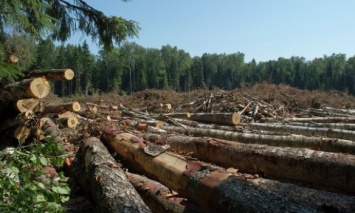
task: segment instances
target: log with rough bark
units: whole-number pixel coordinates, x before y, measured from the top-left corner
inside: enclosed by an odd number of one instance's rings
[[[44,77],[49,81],[62,81],[69,80],[73,79],[74,75],[74,71],[70,69],[52,69],[50,70],[39,70],[33,71],[27,76],[32,77]]]
[[[249,179],[250,175],[236,174],[232,174],[214,166],[198,161],[193,160],[189,161],[178,155],[164,150],[162,147],[158,148],[149,144],[145,145],[143,140],[131,134],[110,128],[104,131],[103,138],[110,147],[136,169],[142,171],[183,196],[187,196],[193,200],[203,209],[208,212],[311,212],[324,211],[324,208],[329,206],[337,211],[342,210],[350,212],[355,209],[353,196],[349,196],[306,188],[298,186],[260,178],[255,180]],[[298,195],[301,191],[304,195]]]
[[[355,193],[355,159],[355,155],[317,151],[303,148],[279,147],[270,146],[255,144],[244,144],[227,141],[222,141],[210,138],[205,138],[169,135],[163,136],[155,134],[147,134],[143,136],[150,141],[160,141],[160,144],[167,144],[174,150],[180,153],[192,153],[192,156],[205,161],[215,163],[224,167],[233,167],[244,172],[257,173],[263,176],[267,177],[271,176],[280,179],[286,179],[299,181],[310,183],[314,186],[332,190],[351,193]]]
[[[32,78],[30,79],[26,79],[10,84],[6,85],[0,92],[0,100],[7,101],[16,101],[21,99],[34,98],[43,98],[47,96],[49,94],[50,90],[50,86],[48,82],[45,78]]]
[[[232,125],[236,125],[240,123],[241,117],[239,113],[191,113],[189,119],[191,120],[204,122],[208,123],[223,124]]]
[[[290,123],[289,125],[295,126],[310,127],[316,127],[338,129],[351,130],[355,130],[355,124],[349,123]]]
[[[277,124],[271,123],[270,124],[264,123],[249,123],[245,124],[239,124],[247,128],[261,130],[274,131],[286,133],[292,133],[306,135],[325,136],[325,137],[342,139],[351,140],[355,140],[355,131],[346,130],[340,129],[327,128],[315,127],[308,127],[292,126],[292,125],[276,123]]]
[[[29,99],[25,99],[19,100],[15,102],[15,108],[20,112],[25,112],[30,110],[34,112],[42,111],[44,108],[43,103],[38,99],[31,98]]]
[[[262,119],[262,121],[275,122],[277,122],[281,120],[283,121],[290,122],[308,122],[327,123],[332,123],[336,122],[349,123],[353,123],[355,122],[355,118],[354,116],[351,116],[347,117],[319,117],[301,118],[292,118],[276,119],[268,118]]]
[[[47,105],[44,108],[42,112],[45,113],[59,113],[65,111],[77,112],[80,111],[81,107],[79,103],[80,102],[69,102],[67,103],[62,103]]]
[[[173,213],[192,212],[192,211],[197,213],[200,212],[198,207],[191,203],[187,203],[185,198],[179,198],[177,194],[173,192],[168,188],[160,183],[146,177],[132,173],[126,172],[128,178],[132,184],[134,186],[145,202],[153,212],[158,213],[172,212]]]
[[[163,126],[162,129],[172,132],[176,132],[195,136],[206,137],[210,137],[239,142],[244,143],[249,143],[264,144],[272,146],[293,147],[310,148],[316,150],[332,152],[340,152],[344,153],[355,154],[355,142],[353,141],[333,138],[319,137],[310,137],[299,135],[289,135],[285,136],[260,134],[244,133],[228,131],[210,129],[196,128],[190,128],[186,129],[181,127],[167,126]]]
[[[147,205],[144,202],[132,185],[131,185],[124,172],[110,154],[107,149],[98,138],[91,137],[86,139],[81,147],[82,155],[84,159],[85,171],[87,175],[87,182],[90,186],[84,186],[90,188],[90,193],[98,208],[98,212],[112,213],[115,212],[119,213],[124,212],[151,212]]]

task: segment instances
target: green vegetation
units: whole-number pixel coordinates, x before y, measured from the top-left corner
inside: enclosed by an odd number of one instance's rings
[[[22,76],[22,71],[29,67],[25,62],[33,62],[33,48],[27,48],[26,45],[31,44],[35,44],[41,46],[41,42],[47,39],[61,41],[66,41],[75,32],[80,31],[87,35],[104,47],[105,50],[111,50],[115,45],[120,43],[129,37],[134,37],[138,35],[139,28],[138,23],[120,17],[112,16],[107,16],[89,5],[83,0],[74,0],[70,1],[62,0],[1,0],[0,5],[0,79],[5,77],[12,81],[16,78]],[[15,54],[20,56],[20,64],[15,64],[5,63],[9,54]]]
[[[72,68],[76,74],[75,78],[70,82],[62,83],[56,85],[55,93],[64,96],[78,94],[95,94],[99,92],[113,92],[123,94],[146,89],[172,89],[178,91],[189,91],[195,89],[203,89],[222,88],[227,90],[236,88],[243,84],[253,84],[264,82],[275,84],[287,84],[302,89],[313,90],[318,89],[327,91],[332,90],[345,91],[355,96],[355,56],[348,58],[343,54],[335,54],[307,61],[301,57],[282,58],[258,63],[254,60],[245,63],[243,53],[225,54],[205,54],[191,58],[188,53],[170,45],[164,45],[161,49],[145,48],[135,43],[124,43],[118,48],[114,48],[112,52],[101,51],[95,56],[90,53],[87,43],[79,45],[71,45],[55,47],[51,45],[37,47],[37,52],[41,53],[46,52],[41,60],[39,55],[38,61],[43,61],[47,62],[35,66],[43,69],[54,68]]]
[[[1,167],[0,172],[0,212],[65,212],[65,208],[60,205],[69,199],[70,190],[66,182],[66,179],[62,173],[57,174],[59,175],[48,174],[49,171],[53,171],[54,168],[63,166],[65,156],[60,154],[62,153],[60,145],[51,140],[47,143],[36,143],[26,146],[22,146],[15,148],[8,148],[0,152]]]

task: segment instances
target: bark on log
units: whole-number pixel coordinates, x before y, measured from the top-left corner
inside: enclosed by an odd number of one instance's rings
[[[5,86],[1,92],[0,93],[0,99],[4,101],[16,101],[21,99],[34,98],[43,98],[47,96],[49,94],[50,90],[50,86],[48,82],[45,78],[32,78],[30,79],[25,79]]]
[[[333,190],[355,194],[355,155],[315,151],[303,148],[278,147],[255,144],[244,144],[226,141],[219,141],[214,139],[182,136],[162,136],[154,134],[147,134],[143,137],[148,140],[159,141],[170,146],[173,150],[184,153],[193,153],[192,156],[204,161],[215,163],[224,167],[233,167],[244,172],[257,173],[263,176],[267,177],[271,176],[280,179],[285,179],[300,181],[309,183],[313,186]]]
[[[145,177],[132,173],[126,172],[128,178],[133,186],[134,186],[145,202],[154,213],[161,213],[170,212],[175,213],[192,212],[200,212],[198,207],[192,204],[186,205],[185,199],[176,197],[176,194],[172,194],[173,192],[168,188],[160,183]]]
[[[163,184],[182,195],[186,195],[197,202],[201,208],[208,212],[315,212],[322,211],[324,205],[329,205],[334,209],[338,210],[343,207],[346,211],[355,210],[354,203],[354,197],[310,189],[289,184],[281,183],[264,179],[257,181],[247,180],[217,168],[198,161],[188,161],[180,156],[170,152],[165,152],[152,156],[146,153],[142,140],[128,133],[111,129],[104,130],[103,138],[109,144],[113,150],[130,163],[135,168],[142,171],[149,176],[153,177]],[[304,196],[303,197],[286,190],[280,192],[277,188],[288,188],[296,191],[315,195],[310,197]],[[345,202],[345,208],[333,200]],[[279,185],[275,189],[273,185]]]
[[[261,120],[265,121],[269,121],[270,122],[284,120],[282,121],[293,122],[308,122],[327,123],[341,122],[346,123],[353,123],[355,122],[355,118],[354,116],[351,116],[347,117],[320,117],[302,118],[292,118],[278,119],[274,119],[266,118]]]
[[[124,172],[110,154],[105,146],[101,142],[99,139],[93,137],[85,139],[85,140],[82,146],[82,150],[85,166],[85,170],[88,176],[88,182],[90,185],[91,194],[98,208],[99,212],[111,213],[115,212],[119,213],[124,212],[151,212],[147,205],[143,201],[132,185],[131,185]]]
[[[65,111],[77,112],[80,111],[81,107],[79,103],[77,102],[71,102],[67,103],[61,103],[50,105],[46,105],[43,110],[42,112],[45,113],[59,113]]]
[[[312,127],[318,127],[329,128],[338,129],[351,130],[355,130],[355,124],[349,123],[289,123],[289,125],[295,126]]]
[[[335,152],[340,152],[344,153],[355,154],[355,142],[347,140],[330,138],[322,137],[310,137],[299,135],[290,135],[286,136],[270,135],[243,133],[227,131],[209,129],[195,128],[188,128],[188,132],[186,129],[180,127],[164,126],[161,128],[168,131],[176,132],[184,134],[189,134],[195,136],[206,137],[210,137],[239,142],[244,143],[249,143],[264,144],[272,146],[292,147],[309,148],[316,150],[322,151]]]
[[[49,81],[62,81],[69,80],[73,79],[74,75],[74,71],[70,69],[52,69],[50,70],[40,70],[34,71],[29,74],[29,77],[44,77]]]
[[[323,128],[307,127],[299,127],[286,124],[277,124],[269,123],[271,124],[261,123],[250,123],[246,124],[242,124],[243,127],[260,130],[274,131],[286,133],[284,132],[290,132],[298,134],[306,135],[325,136],[325,137],[342,139],[349,140],[355,140],[355,131],[352,131],[340,129]]]
[[[238,113],[191,113],[189,119],[191,120],[209,123],[222,124],[232,125],[236,125],[240,123],[241,117]]]
[[[42,102],[38,99],[31,98],[29,99],[25,99],[19,100],[15,102],[15,108],[20,112],[25,112],[30,110],[34,112],[36,112],[43,111],[44,107]]]

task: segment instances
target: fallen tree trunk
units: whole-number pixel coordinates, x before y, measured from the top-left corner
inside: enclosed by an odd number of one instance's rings
[[[80,111],[81,107],[79,103],[80,102],[69,102],[67,103],[61,103],[49,105],[46,105],[42,111],[44,113],[59,113],[65,111],[77,112]]]
[[[49,94],[50,90],[50,86],[48,82],[45,78],[32,78],[30,79],[25,79],[5,86],[0,93],[0,99],[7,102],[12,101],[16,101],[21,99],[34,98],[43,98],[47,96]]]
[[[15,102],[15,108],[20,112],[25,112],[30,110],[34,112],[42,111],[44,107],[42,102],[38,99],[31,98],[29,99],[25,99],[19,100]]]
[[[330,138],[322,137],[308,137],[300,135],[290,135],[286,136],[270,135],[243,133],[210,129],[196,128],[188,128],[188,132],[186,129],[179,127],[167,126],[163,126],[162,129],[169,131],[196,136],[205,137],[210,137],[239,142],[245,143],[249,143],[264,144],[272,146],[293,147],[297,147],[310,148],[316,150],[332,152],[340,152],[344,153],[355,154],[355,142],[347,140]]]
[[[74,71],[70,69],[53,69],[49,70],[39,70],[29,73],[29,77],[44,77],[49,81],[62,81],[69,80],[73,79],[74,75]]]
[[[355,131],[351,131],[347,130],[339,129],[308,127],[292,126],[293,125],[283,124],[276,123],[278,124],[269,123],[271,124],[261,123],[250,123],[246,124],[239,124],[247,128],[261,130],[274,131],[281,132],[285,133],[290,132],[297,134],[308,135],[325,136],[325,137],[342,139],[351,140],[355,140]]]
[[[355,124],[349,123],[288,123],[287,125],[297,126],[308,127],[319,127],[336,129],[351,130],[355,130]]]
[[[260,119],[263,121],[273,122],[274,121],[281,121],[279,120],[290,122],[305,122],[330,123],[338,122],[349,123],[353,123],[355,122],[355,118],[354,116],[350,116],[348,117],[319,117],[301,118],[293,118],[275,119],[270,118]]]
[[[189,119],[191,120],[209,123],[222,124],[232,125],[236,125],[240,123],[241,117],[238,113],[191,113]]]
[[[191,205],[186,205],[186,200],[183,198],[178,198],[176,194],[172,194],[173,192],[168,188],[160,183],[145,177],[132,173],[126,172],[126,174],[131,183],[142,197],[145,202],[154,213],[161,213],[170,212],[174,213],[191,212],[191,211],[198,212],[198,207],[194,205],[190,204]]]
[[[337,210],[342,209],[342,210],[355,209],[354,204],[354,197],[319,191],[288,184],[263,179],[257,182],[252,180],[244,179],[240,175],[238,177],[215,167],[213,167],[199,161],[188,161],[180,156],[170,152],[162,152],[154,146],[145,145],[142,139],[125,132],[109,128],[104,131],[103,138],[110,146],[113,150],[123,158],[136,169],[143,171],[147,175],[156,179],[163,184],[182,195],[185,195],[196,201],[199,206],[208,212],[286,212],[290,211],[299,212],[315,212],[323,210],[323,205],[329,205]],[[275,183],[279,184],[279,188],[288,188],[308,194],[313,194],[313,197],[300,196],[289,191],[280,191],[274,187]],[[339,200],[346,203],[345,207],[340,205]]]
[[[151,212],[132,185],[131,185],[124,172],[110,154],[105,146],[101,142],[99,139],[92,137],[86,139],[81,147],[85,165],[85,169],[88,178],[87,181],[90,186],[91,195],[98,208],[98,212],[115,212],[119,213],[124,212]]]
[[[64,128],[76,128],[79,123],[78,118],[74,116],[70,117],[65,117],[59,118],[56,120],[59,125]]]
[[[245,172],[256,173],[266,177],[272,176],[280,179],[284,178],[309,183],[313,186],[320,187],[330,190],[335,190],[350,193],[355,193],[355,156],[346,154],[316,151],[303,148],[278,147],[255,144],[244,144],[226,141],[220,141],[209,138],[201,138],[182,136],[162,136],[155,134],[145,134],[144,138],[153,141],[160,141],[160,144],[167,144],[174,150],[180,153],[192,153],[192,156],[204,161],[211,162],[226,167],[233,167]]]

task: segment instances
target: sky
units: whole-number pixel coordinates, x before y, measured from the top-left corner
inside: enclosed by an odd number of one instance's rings
[[[205,53],[230,54],[239,52],[245,54],[245,61],[248,62],[254,59],[258,62],[272,60],[276,60],[280,57],[289,58],[293,56],[303,57],[309,60],[334,54],[344,54],[348,57],[355,56],[355,0],[349,0],[174,0],[133,0],[129,2],[125,2],[118,0],[86,0],[88,4],[110,16],[118,16],[138,22],[140,27],[139,38],[128,39],[128,41],[136,43],[145,48],[160,48],[165,45],[175,46],[189,53],[191,57],[201,56]],[[87,39],[91,50],[95,54],[100,49],[95,42],[91,42],[91,38],[87,38],[81,34],[76,34],[67,43],[78,44]]]

